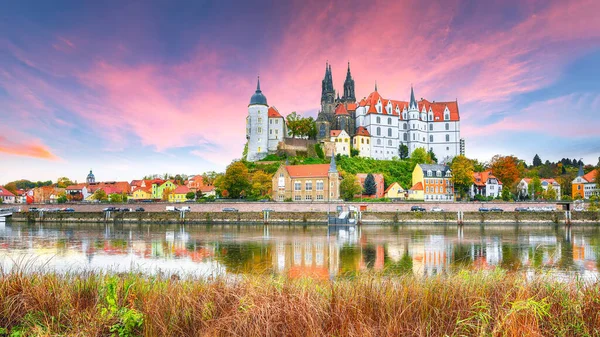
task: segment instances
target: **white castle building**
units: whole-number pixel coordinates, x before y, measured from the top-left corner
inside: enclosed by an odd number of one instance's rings
[[[332,131],[344,131],[352,138],[361,137],[355,144],[360,156],[389,160],[400,157],[400,146],[407,146],[409,155],[417,148],[423,148],[427,151],[432,151],[440,162],[447,162],[464,151],[464,142],[460,137],[460,115],[457,101],[439,102],[422,99],[416,101],[412,86],[409,101],[394,100],[382,97],[375,86],[375,90],[357,103],[355,97],[354,80],[351,75],[349,63],[342,98],[338,96],[333,88],[331,66],[327,64],[324,78],[322,82],[321,107],[316,120],[317,140],[325,143],[331,141]],[[258,82],[256,92],[251,98],[248,110],[246,133],[248,141],[247,161],[259,160],[276,151],[279,142],[285,139],[285,120],[274,107],[269,107]],[[368,152],[364,146],[369,146]]]

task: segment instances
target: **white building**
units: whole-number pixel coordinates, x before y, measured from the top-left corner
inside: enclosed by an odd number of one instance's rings
[[[573,198],[580,197],[578,198],[588,199],[594,195],[600,195],[600,191],[597,187],[596,181],[600,178],[597,175],[597,170],[593,170],[584,175],[583,165],[579,169],[578,175],[572,182],[572,194]]]
[[[481,195],[485,197],[490,197],[497,198],[501,195],[503,184],[489,171],[484,172],[474,172],[473,177],[473,184],[469,190],[469,195],[472,199],[477,195]]]
[[[339,154],[342,155],[350,156],[350,149],[351,145],[350,140],[350,136],[343,130],[330,130],[330,140],[335,146],[335,155]]]
[[[411,87],[411,97],[409,102],[399,101],[383,98],[376,89],[365,99],[361,100],[356,109],[356,127],[366,127],[371,137],[371,157],[377,159],[391,159],[399,156],[399,147],[402,143],[407,146],[410,153],[420,147],[427,151],[432,150],[440,161],[445,161],[460,154],[460,119],[457,102],[430,102],[423,99],[417,102],[414,96],[414,92]]]
[[[363,127],[358,127],[355,135],[352,140],[353,144],[353,148],[359,150],[359,157],[364,157],[371,158],[371,138],[369,133],[367,129]]]
[[[556,200],[561,200],[561,189],[560,185],[556,180],[551,178],[549,179],[544,178],[540,179],[541,185],[544,192],[548,190],[551,185],[556,192]],[[529,185],[532,183],[533,179],[529,178],[523,178],[519,183],[517,187],[520,196],[529,197]]]
[[[16,202],[15,199],[15,195],[11,192],[2,186],[0,186],[0,201],[4,204],[13,204]]]

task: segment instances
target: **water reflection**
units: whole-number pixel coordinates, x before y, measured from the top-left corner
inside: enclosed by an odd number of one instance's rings
[[[212,276],[230,274],[274,273],[294,277],[308,276],[325,279],[351,275],[367,270],[374,270],[388,274],[401,274],[432,275],[458,272],[463,269],[492,269],[499,266],[509,270],[522,270],[529,273],[550,272],[561,275],[576,274],[585,278],[597,278],[599,274],[600,232],[597,226],[568,228],[561,227],[528,227],[502,226],[485,228],[477,226],[460,228],[448,226],[329,228],[322,226],[263,226],[231,225],[224,226],[136,225],[13,225],[0,226],[0,262],[5,271],[26,261],[30,266],[58,271],[103,270],[122,272],[134,270],[150,274],[161,272],[200,276]]]

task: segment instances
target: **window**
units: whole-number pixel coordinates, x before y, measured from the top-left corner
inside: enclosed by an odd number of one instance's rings
[[[388,140],[388,146],[392,146],[392,140]]]
[[[449,114],[446,113],[444,117],[445,120],[449,120],[450,118],[449,119]]]
[[[430,123],[429,126],[429,130],[432,131],[433,129],[433,123]]]
[[[312,181],[306,181],[305,184],[305,190],[308,191],[312,191]]]
[[[258,117],[258,123],[262,123],[262,118],[260,117]]]
[[[404,123],[403,125],[403,129],[406,130],[407,128],[407,123]]]
[[[447,130],[448,132],[449,128],[449,123],[445,123],[445,130]]]
[[[390,128],[388,128],[388,137],[392,137],[392,129]]]
[[[440,193],[444,193],[444,187],[440,187]]]
[[[413,140],[416,140],[416,134],[413,134]]]
[[[414,123],[412,125],[412,129],[416,129],[416,127]]]
[[[377,124],[381,123],[381,119],[378,115],[378,117],[376,117],[376,123],[379,123]]]
[[[429,141],[432,142],[433,142],[433,135],[430,135],[429,139],[430,137]]]
[[[442,175],[441,171],[439,170],[438,170],[436,175],[438,176],[436,177],[441,177]]]
[[[392,123],[392,122],[391,118],[388,118],[388,125],[391,125]]]
[[[269,131],[270,134],[273,134],[273,130],[271,128]]]
[[[367,144],[369,144],[369,139],[367,139]]]
[[[284,201],[284,195],[279,195],[278,198],[279,201]]]
[[[377,145],[381,145],[381,139],[377,139]]]
[[[404,133],[403,136],[403,140],[406,141],[407,141],[408,135],[409,134]]]
[[[364,144],[364,138],[361,138],[361,144]]]
[[[380,136],[381,134],[381,128],[379,127],[377,127],[376,132],[377,136]]]
[[[301,201],[301,196],[299,195],[295,195],[294,198],[295,201]]]
[[[308,194],[306,195],[305,196],[305,200],[308,201],[312,201],[312,195]]]
[[[446,137],[446,142],[449,142],[450,140],[450,135],[447,134]]]
[[[259,126],[258,129],[258,134],[261,134],[262,132],[262,127]]]
[[[275,124],[278,124],[278,121],[280,120],[276,119],[275,120]]]
[[[323,195],[317,195],[316,198],[316,200],[324,200],[324,199]]]
[[[322,180],[317,180],[316,183],[316,190],[319,191],[323,191],[324,189],[324,184]]]
[[[278,129],[275,129],[275,133],[277,136],[278,132]]]
[[[261,147],[258,147],[257,150],[257,152],[261,152]]]
[[[432,171],[430,170],[427,171],[427,176],[431,177],[432,175]]]
[[[282,178],[284,177],[284,174],[282,173],[280,173],[279,177]]]
[[[294,184],[294,190],[297,191],[301,191],[301,182],[297,181],[295,181]]]

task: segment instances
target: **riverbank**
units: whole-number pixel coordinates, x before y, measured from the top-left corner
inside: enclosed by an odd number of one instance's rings
[[[522,274],[510,274],[498,270],[488,273],[463,271],[453,276],[422,278],[407,276],[360,275],[354,278],[331,281],[254,276],[233,279],[199,280],[165,276],[149,278],[133,274],[109,275],[87,274],[62,275],[9,273],[0,276],[0,335],[70,335],[103,336],[115,333],[122,336],[323,336],[409,336],[478,335],[503,336],[592,336],[600,334],[600,283],[558,282],[543,276],[527,280]]]
[[[186,212],[183,216],[178,212],[112,212],[108,214],[101,212],[46,212],[42,214],[35,212],[21,212],[13,214],[11,221],[15,222],[64,223],[100,223],[104,222],[121,223],[186,223],[190,224],[233,223],[262,224],[266,223],[275,224],[326,224],[327,212],[284,212],[272,211],[267,215],[263,212],[222,212]],[[565,213],[558,211],[553,212],[464,212],[463,224],[499,224],[503,223],[512,224],[522,223],[565,224]],[[453,212],[377,212],[367,211],[362,214],[362,223],[366,225],[371,224],[422,224],[427,223],[458,224],[458,214]],[[600,222],[600,212],[572,212],[571,219],[572,224],[591,224]]]

